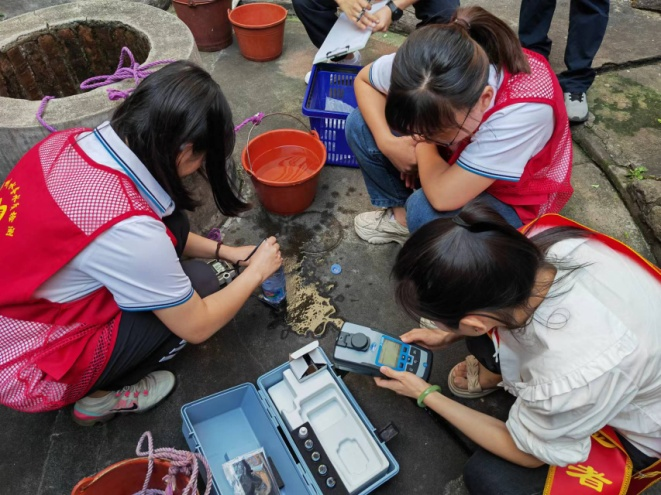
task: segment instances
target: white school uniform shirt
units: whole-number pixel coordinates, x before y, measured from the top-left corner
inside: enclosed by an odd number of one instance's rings
[[[494,113],[482,124],[456,162],[458,166],[478,175],[499,180],[518,182],[529,160],[542,150],[552,136],[555,121],[552,106],[540,103],[517,103],[506,107]],[[390,88],[392,68],[395,53],[379,57],[372,65],[369,74],[369,79],[372,86],[381,93],[387,94]],[[487,84],[494,88],[495,93],[489,108],[494,106],[497,94],[503,80],[503,73],[497,71],[495,66],[491,65]]]
[[[182,268],[174,247],[163,223],[149,216],[137,215],[119,222],[101,234],[35,292],[35,296],[55,302],[62,303],[79,299],[104,286],[110,291],[120,309],[127,311],[144,311],[167,308],[184,303],[193,295],[192,285]],[[175,206],[171,198],[156,181],[145,166],[119,137],[106,121],[92,132],[86,132],[76,137],[78,144],[91,160],[128,176],[159,219],[169,215],[174,211]]]
[[[648,456],[661,457],[661,284],[640,266],[596,240],[572,239],[559,242],[548,251],[551,259],[567,260],[573,265],[585,265],[561,280],[566,271],[559,271],[549,295],[534,313],[534,320],[521,332],[500,330],[499,356],[504,388],[518,398],[510,411],[506,425],[518,448],[551,465],[563,466],[585,461],[591,446],[590,435],[606,425],[614,427],[636,447]]]

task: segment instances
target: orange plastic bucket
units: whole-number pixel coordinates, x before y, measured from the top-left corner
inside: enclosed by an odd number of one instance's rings
[[[253,3],[240,6],[227,12],[229,19],[234,28],[241,54],[247,59],[260,62],[272,60],[280,56],[283,50],[285,22],[287,15],[287,10],[279,5],[267,3]]]
[[[148,469],[148,458],[135,458],[119,462],[108,467],[94,476],[84,478],[73,488],[72,495],[132,495],[142,489]],[[155,459],[153,471],[148,488],[164,490],[165,484],[162,478],[168,474],[170,462],[165,460]],[[180,495],[189,481],[188,477],[180,473],[177,476],[177,488],[173,495]]]
[[[176,14],[187,26],[191,31],[199,50],[207,52],[220,50],[232,44],[232,28],[227,16],[228,9],[231,5],[231,0],[173,0]]]
[[[303,132],[299,130],[285,129],[266,132],[250,140],[242,153],[241,160],[243,168],[250,176],[258,197],[265,208],[274,213],[282,215],[291,215],[305,211],[313,201],[316,193],[320,172],[326,161],[327,151],[316,131]]]

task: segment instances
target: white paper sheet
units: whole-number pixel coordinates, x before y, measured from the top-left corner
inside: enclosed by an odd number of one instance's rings
[[[329,61],[332,58],[354,52],[360,50],[365,47],[372,33],[371,29],[362,30],[347,18],[346,14],[342,13],[331,30],[314,58],[313,64]],[[374,13],[378,10],[386,5],[387,0],[384,0],[373,4],[370,13]]]

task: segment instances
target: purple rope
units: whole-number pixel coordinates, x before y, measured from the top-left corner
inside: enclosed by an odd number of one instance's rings
[[[141,80],[145,78],[153,72],[150,69],[155,66],[175,62],[169,59],[156,61],[141,66],[136,62],[132,53],[128,47],[122,47],[119,61],[115,74],[95,76],[84,81],[80,85],[80,89],[85,90],[94,89],[132,78],[137,86]],[[42,100],[36,115],[37,121],[50,132],[55,132],[58,130],[48,124],[43,119],[43,115],[47,103],[56,97],[50,96],[45,96]],[[109,88],[107,91],[109,99],[113,101],[127,97],[134,91],[135,87],[124,91]],[[125,57],[128,57],[129,67],[123,67],[125,62]]]
[[[259,125],[262,121],[265,116],[265,114],[261,112],[259,112],[253,116],[248,118],[241,123],[236,126],[235,125],[234,131],[235,133],[239,131],[245,126],[249,123],[253,123],[255,125]]]
[[[222,233],[219,228],[213,228],[208,232],[206,237],[210,239],[218,242],[222,242],[223,237]]]
[[[212,477],[211,470],[205,458],[200,454],[187,451],[182,451],[171,448],[164,448],[154,449],[152,435],[148,430],[141,436],[136,449],[136,454],[141,457],[148,457],[149,462],[148,469],[145,481],[141,490],[133,495],[173,495],[176,488],[176,477],[179,472],[189,476],[189,482],[181,492],[181,495],[196,495],[197,479],[199,472],[199,462],[201,462],[206,469],[207,479],[206,487],[204,495],[209,495],[212,485]],[[163,479],[166,484],[166,491],[148,488],[149,482],[153,473],[154,461],[155,458],[170,461],[170,467],[168,473]],[[147,439],[148,447],[148,451],[140,451],[145,439]]]
[[[42,100],[36,115],[38,122],[50,132],[55,132],[58,130],[50,125],[43,120],[43,115],[46,106],[49,101],[56,97],[50,96],[45,96]]]
[[[121,51],[118,65],[115,74],[95,76],[86,80],[81,83],[80,88],[84,90],[93,89],[111,84],[132,78],[137,86],[141,80],[145,78],[152,73],[149,69],[157,65],[165,64],[174,62],[174,60],[162,60],[156,61],[143,65],[138,64],[129,48],[123,47]],[[125,91],[117,90],[112,88],[107,90],[108,94],[110,100],[116,100],[128,97],[135,88],[131,88]],[[125,62],[127,56],[129,63],[129,67],[123,67]]]

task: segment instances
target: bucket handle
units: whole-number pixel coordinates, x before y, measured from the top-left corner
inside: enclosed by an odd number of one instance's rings
[[[273,112],[275,113],[266,114],[262,117],[262,121],[267,117],[277,115],[281,115],[289,117],[294,119],[298,121],[310,134],[319,139],[318,133],[310,128],[303,120],[296,116],[287,113],[281,112]],[[246,154],[249,167],[249,171],[251,175],[254,175],[252,164],[250,156],[249,146],[251,138],[251,135],[255,127],[260,124],[253,122],[248,134],[248,137],[246,147]]]
[[[214,2],[214,0],[186,0],[186,4],[190,7],[193,8],[199,5],[206,5]]]

